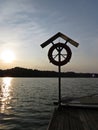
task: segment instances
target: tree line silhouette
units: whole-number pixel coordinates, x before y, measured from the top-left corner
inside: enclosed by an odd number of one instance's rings
[[[54,71],[45,71],[34,69],[35,70],[31,69],[24,68],[18,67],[13,68],[4,70],[0,70],[0,77],[58,77],[59,76],[58,72]],[[88,73],[82,73],[68,72],[61,72],[61,77],[82,77],[80,78],[85,77],[98,77],[98,76],[97,72],[96,74]]]

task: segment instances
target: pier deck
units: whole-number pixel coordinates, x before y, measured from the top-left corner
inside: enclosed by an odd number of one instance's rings
[[[55,109],[51,120],[49,125],[48,130],[98,130],[98,108],[88,108],[72,107],[63,107],[60,109]]]

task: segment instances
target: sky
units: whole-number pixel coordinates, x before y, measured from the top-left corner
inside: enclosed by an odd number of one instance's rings
[[[62,71],[67,71],[82,72],[98,73],[98,1],[96,0],[0,0],[0,56],[2,52],[8,49],[13,51],[15,55],[15,60],[11,63],[4,63],[0,57],[0,70],[1,69],[6,69],[11,68],[16,66],[33,69],[44,70],[58,70],[58,67],[50,63],[48,58],[47,55],[49,49],[52,44],[51,44],[43,49],[41,48],[40,44],[41,44],[54,35],[58,32],[60,32],[66,35],[79,43],[78,49],[69,43],[67,44],[71,49],[72,53],[72,57],[69,63],[63,66],[62,67]]]

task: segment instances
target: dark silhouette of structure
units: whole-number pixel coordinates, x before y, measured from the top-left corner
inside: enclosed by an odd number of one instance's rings
[[[63,34],[60,32],[59,32],[52,37],[46,41],[42,44],[41,45],[42,49],[43,48],[50,44],[51,43],[52,43],[52,47],[50,48],[48,53],[48,57],[51,63],[57,66],[58,66],[58,70],[59,74],[58,79],[59,95],[58,102],[60,106],[61,104],[61,66],[65,65],[66,64],[70,61],[72,53],[71,50],[67,44],[68,43],[72,44],[73,46],[78,47],[79,43],[76,42],[67,36]],[[58,37],[59,39],[59,37],[63,39],[64,41],[65,39],[65,43],[59,43],[61,42],[55,43],[54,42]]]

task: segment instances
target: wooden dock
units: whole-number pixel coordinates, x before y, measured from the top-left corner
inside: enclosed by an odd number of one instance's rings
[[[62,104],[62,106],[60,107],[56,107],[54,110],[54,112],[51,119],[47,130],[98,130],[98,94],[96,97],[96,95],[94,96],[90,96],[82,98],[80,98],[77,100],[75,100],[67,104]]]
[[[98,108],[88,108],[82,107],[84,108],[76,107],[61,107],[60,109],[56,108],[54,111],[52,118],[50,122],[47,130],[98,130]]]

